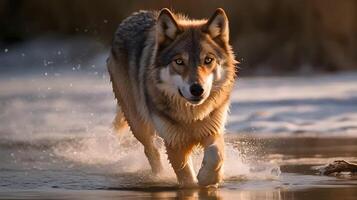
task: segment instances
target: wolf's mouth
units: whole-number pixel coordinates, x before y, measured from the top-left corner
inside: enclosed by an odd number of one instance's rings
[[[192,98],[194,99],[189,99],[189,101],[193,104],[199,104],[201,102],[202,98]]]
[[[197,104],[200,103],[203,98],[202,97],[192,98],[189,99],[185,97],[182,93],[180,89],[178,89],[178,91],[181,97],[182,97],[188,101],[193,104]]]

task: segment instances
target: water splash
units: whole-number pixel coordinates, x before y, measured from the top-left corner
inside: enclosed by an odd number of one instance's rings
[[[151,176],[150,167],[144,152],[143,147],[128,131],[119,136],[111,132],[108,134],[94,134],[90,137],[81,139],[76,142],[66,143],[58,145],[54,148],[54,153],[58,156],[66,160],[90,167],[95,168],[101,172],[111,174],[119,174],[123,176],[130,174],[136,174],[135,178],[140,179],[146,178],[148,182],[160,182],[164,181],[175,182],[175,175],[167,159],[164,148],[160,139],[156,142],[160,149],[162,162],[164,166],[164,172],[158,177]],[[257,162],[253,163],[247,159],[248,154],[243,156],[232,144],[226,144],[225,152],[226,156],[224,167],[225,181],[237,181],[251,179],[277,179],[280,174],[280,170],[278,166],[264,162]],[[199,149],[193,152],[193,161],[195,172],[199,170],[203,156],[203,151]]]

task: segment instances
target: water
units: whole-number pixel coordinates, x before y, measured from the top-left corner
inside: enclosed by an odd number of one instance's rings
[[[227,126],[226,144],[225,181],[219,189],[178,189],[175,176],[161,148],[165,170],[163,174],[157,177],[151,175],[149,166],[143,152],[143,148],[133,139],[129,131],[118,134],[111,132],[111,122],[114,117],[115,103],[108,78],[105,71],[54,71],[48,70],[46,75],[43,71],[25,75],[17,74],[9,76],[2,74],[0,80],[0,199],[124,199],[128,198],[141,199],[171,198],[214,199],[334,199],[342,196],[346,199],[355,199],[357,192],[357,181],[355,175],[321,176],[315,168],[338,159],[356,161],[357,149],[356,128],[357,105],[355,93],[357,89],[357,74],[324,75],[312,77],[239,79],[238,84],[233,93],[231,113]],[[200,165],[202,154],[198,150],[194,155],[196,172]],[[269,95],[267,90],[271,90],[280,95]]]
[[[226,139],[229,144],[226,166],[225,181],[219,189],[179,189],[176,184],[174,175],[169,170],[167,162],[165,166],[168,171],[161,176],[155,177],[150,174],[149,167],[141,149],[131,148],[129,142],[127,147],[121,148],[122,154],[117,156],[117,152],[100,152],[107,148],[103,140],[97,144],[89,139],[80,139],[52,141],[39,141],[35,143],[3,141],[0,146],[0,199],[48,199],[128,198],[151,199],[171,197],[191,197],[203,199],[210,197],[214,199],[229,199],[233,198],[244,199],[308,199],[324,196],[328,199],[333,199],[342,194],[348,199],[353,199],[357,191],[357,178],[349,174],[337,176],[321,176],[314,167],[323,165],[337,159],[356,160],[357,150],[357,139],[329,138],[287,138],[263,139],[241,138],[234,136],[230,136]],[[103,154],[102,159],[98,154]],[[199,159],[197,154],[194,158]]]

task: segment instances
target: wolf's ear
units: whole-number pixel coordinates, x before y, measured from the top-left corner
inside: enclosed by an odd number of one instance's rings
[[[177,23],[174,16],[169,9],[165,8],[163,8],[160,12],[157,21],[157,38],[159,43],[161,43],[165,41],[166,39],[173,40],[174,40],[179,30]]]
[[[218,8],[215,12],[203,27],[202,30],[202,31],[207,33],[214,39],[218,38],[222,40],[223,41],[228,42],[229,40],[229,28],[227,15],[226,15],[224,10],[222,8]]]

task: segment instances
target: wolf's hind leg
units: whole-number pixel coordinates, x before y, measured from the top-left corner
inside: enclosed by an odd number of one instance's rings
[[[122,130],[128,127],[128,125],[123,112],[120,106],[118,104],[117,109],[116,115],[113,121],[113,126],[115,130],[117,133],[121,133]]]

